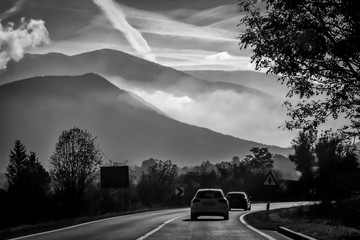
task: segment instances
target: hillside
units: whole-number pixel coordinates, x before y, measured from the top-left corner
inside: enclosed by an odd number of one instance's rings
[[[178,95],[212,92],[219,89],[236,91],[240,93],[244,92],[250,94],[269,99],[273,97],[265,92],[233,82],[212,82],[206,81],[212,77],[199,78],[186,73],[139,58],[120,51],[108,49],[102,49],[72,56],[68,56],[60,53],[50,53],[41,55],[33,54],[27,54],[23,59],[18,62],[9,62],[7,69],[0,74],[0,84],[2,84],[18,80],[37,76],[56,75],[79,75],[89,73],[95,73],[102,76],[116,84],[120,81],[124,84],[135,86],[134,85],[151,90],[162,90],[174,93]]]
[[[35,151],[43,164],[48,168],[48,160],[53,150],[61,131],[69,129],[75,126],[90,131],[97,139],[108,160],[123,162],[128,160],[130,164],[138,164],[143,160],[152,157],[164,160],[170,159],[180,166],[195,165],[207,160],[213,162],[228,161],[235,155],[241,157],[249,153],[249,149],[255,146],[265,146],[265,145],[217,133],[205,128],[196,127],[176,121],[161,114],[134,98],[127,92],[119,89],[100,76],[93,74],[87,74],[80,76],[56,76],[36,77],[7,84],[0,86],[0,111],[3,115],[0,119],[0,160],[0,170],[3,171],[7,163],[9,153],[16,139],[21,140],[29,151]],[[269,148],[271,152],[286,155],[291,151],[288,149],[271,146]]]
[[[286,85],[282,85],[278,80],[278,76],[272,75],[268,75],[264,73],[260,72],[248,71],[185,71],[185,72],[198,78],[205,79],[211,82],[223,82],[236,84],[259,90],[281,98],[285,97],[288,91]]]

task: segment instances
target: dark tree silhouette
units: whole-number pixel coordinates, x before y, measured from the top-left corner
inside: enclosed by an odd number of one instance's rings
[[[149,167],[147,172],[143,172],[141,179],[137,186],[137,192],[141,200],[145,205],[150,206],[154,206],[169,205],[174,197],[175,185],[175,180],[177,176],[178,169],[176,165],[169,160],[165,161],[154,159],[150,159],[155,161],[155,163]]]
[[[292,141],[292,147],[294,150],[294,154],[289,155],[289,159],[296,165],[296,170],[300,172],[301,174],[300,180],[306,183],[308,186],[314,183],[314,168],[316,165],[314,151],[314,145],[317,139],[317,131],[311,128],[310,129],[304,130],[300,132],[297,138]]]
[[[274,162],[273,158],[273,154],[271,154],[268,150],[268,148],[264,148],[254,147],[253,148],[249,150],[252,152],[252,155],[246,155],[244,161],[247,167],[249,167],[251,169],[269,169],[273,167],[273,162]]]
[[[27,159],[27,156],[25,146],[19,141],[21,140],[17,140],[16,139],[14,148],[10,153],[10,160],[8,165],[6,174],[8,181],[9,184],[8,191],[13,194],[16,194],[23,191],[22,176],[21,178],[22,171],[25,167],[25,163]]]
[[[13,211],[15,217],[14,221],[23,222],[34,222],[42,218],[46,215],[45,210],[45,205],[46,197],[49,191],[50,178],[48,173],[44,168],[36,156],[35,152],[30,152],[30,155],[27,155],[25,147],[19,140],[17,140],[13,149],[10,154],[10,161],[8,166],[6,175],[8,179],[9,185],[8,192],[12,201]]]
[[[342,201],[345,196],[350,192],[355,190],[359,190],[359,185],[358,180],[359,176],[359,163],[353,145],[345,140],[344,136],[338,133],[326,131],[319,138],[316,144],[315,149],[317,160],[318,170],[317,170],[320,193],[323,201],[331,201],[333,200]]]
[[[67,211],[65,214],[75,215],[80,213],[82,207],[85,189],[92,183],[96,175],[99,171],[103,156],[102,152],[99,146],[95,141],[96,139],[87,131],[75,127],[67,131],[62,132],[55,147],[55,151],[51,157],[50,162],[50,173],[54,190],[60,201],[60,202]]]
[[[252,60],[258,70],[265,69],[268,73],[279,75],[279,80],[287,85],[290,89],[287,95],[290,98],[297,94],[302,100],[295,104],[289,101],[284,103],[292,120],[286,123],[287,128],[292,129],[296,128],[301,129],[310,125],[317,127],[320,124],[324,123],[331,115],[333,118],[346,117],[352,122],[344,125],[344,129],[349,128],[348,133],[356,131],[357,136],[360,130],[360,101],[359,97],[360,87],[360,46],[358,42],[360,38],[360,15],[358,10],[360,5],[358,0],[339,0],[335,1],[321,0],[301,0],[297,1],[285,0],[265,0],[266,9],[261,9],[255,0],[239,0],[239,8],[246,13],[240,24],[245,24],[245,31],[239,35],[241,49],[249,47],[253,50]]]

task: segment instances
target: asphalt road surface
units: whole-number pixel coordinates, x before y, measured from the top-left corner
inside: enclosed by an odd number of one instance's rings
[[[149,240],[178,239],[219,239],[264,240],[266,238],[246,226],[240,221],[240,217],[249,211],[235,210],[230,211],[229,220],[225,220],[221,217],[199,217],[197,221],[190,221],[190,208],[182,208],[180,209],[175,209],[155,211],[115,217],[73,226],[53,231],[32,235],[22,237],[15,239],[58,240],[117,240],[126,239],[141,240],[145,239]],[[300,203],[271,203],[271,209],[287,207],[302,204]],[[252,204],[252,211],[264,210],[267,204]]]

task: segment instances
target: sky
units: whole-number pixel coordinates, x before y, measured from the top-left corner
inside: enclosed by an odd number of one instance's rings
[[[69,0],[60,1],[48,0],[2,0],[11,3],[9,8],[4,6],[0,17],[3,23],[10,21],[17,22],[22,17],[33,17],[37,20],[42,20],[50,33],[51,43],[35,49],[30,50],[35,53],[42,53],[56,51],[72,55],[78,53],[101,48],[114,48],[146,59],[167,66],[182,70],[196,69],[247,70],[253,69],[250,59],[250,52],[246,50],[240,51],[237,38],[241,29],[238,25],[241,18],[241,14],[238,9],[236,0],[216,0],[175,1],[153,0],[142,1],[112,0],[79,0],[72,4]],[[59,19],[63,20],[63,26],[60,25]],[[70,19],[63,19],[67,15]]]
[[[184,0],[180,1],[160,0],[61,0],[2,0],[0,4],[0,69],[6,70],[6,65],[9,60],[19,61],[25,53],[39,53],[58,52],[71,55],[98,49],[109,48],[125,52],[144,59],[180,70],[222,70],[226,71],[245,70],[254,70],[254,65],[250,62],[251,50],[240,50],[238,37],[243,28],[238,25],[243,14],[238,10],[237,0]],[[118,86],[135,93],[174,119],[238,137],[268,144],[288,147],[295,133],[281,130],[286,114],[281,105],[283,97],[279,95],[277,100],[268,104],[263,104],[262,100],[253,95],[229,90],[218,90],[196,98],[185,94],[175,95],[171,92],[144,89],[124,83],[128,80],[117,82]]]

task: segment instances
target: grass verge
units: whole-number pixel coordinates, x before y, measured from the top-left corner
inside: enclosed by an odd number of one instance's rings
[[[273,230],[277,231],[278,227],[282,226],[303,234],[310,236],[319,240],[360,240],[360,230],[345,226],[341,222],[321,217],[316,217],[310,214],[309,211],[310,206],[299,206],[301,207],[296,207],[284,209],[271,210],[270,212],[268,221],[266,221],[266,211],[255,212],[246,216],[245,221],[256,228],[262,230]]]

